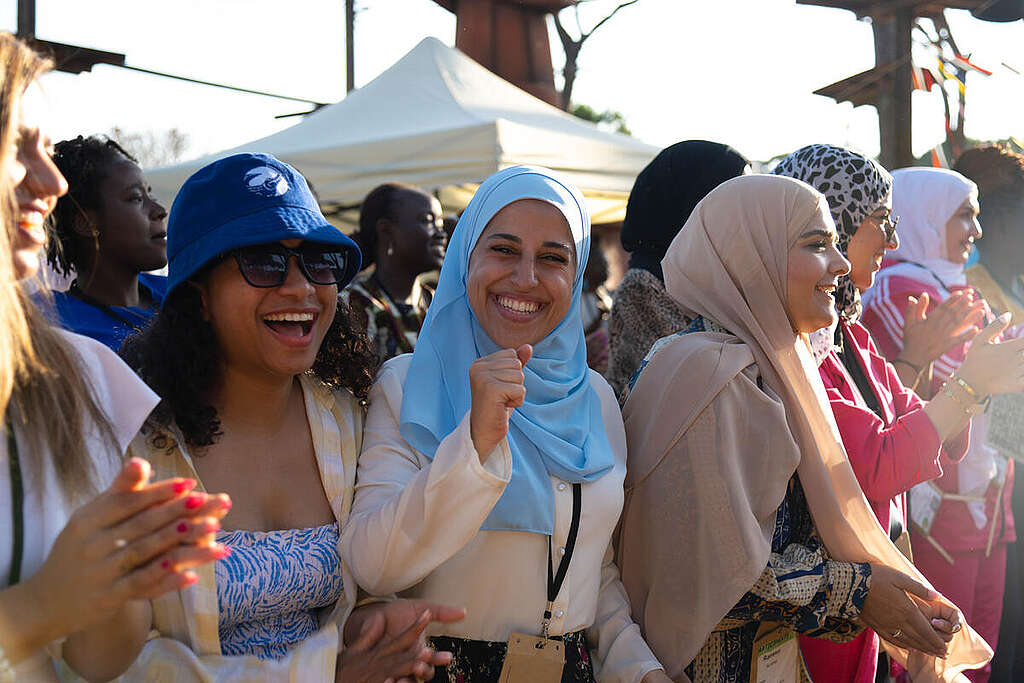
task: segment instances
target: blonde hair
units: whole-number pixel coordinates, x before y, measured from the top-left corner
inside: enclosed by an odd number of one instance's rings
[[[53,65],[9,33],[0,32],[0,182],[0,217],[4,230],[0,243],[0,409],[34,455],[49,451],[64,492],[76,496],[94,492],[92,454],[85,450],[85,432],[95,429],[102,440],[111,445],[115,443],[111,426],[84,378],[78,354],[43,317],[18,283],[13,261],[12,240],[17,227],[17,205],[8,169],[11,151],[17,144],[21,99],[28,87]]]

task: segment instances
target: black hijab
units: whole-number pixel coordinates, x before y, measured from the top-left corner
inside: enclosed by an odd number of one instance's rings
[[[631,191],[621,234],[622,248],[631,253],[630,268],[641,268],[662,279],[661,261],[667,249],[699,201],[723,182],[742,174],[749,162],[743,155],[727,145],[703,140],[689,140],[677,143],[661,151],[639,174]]]

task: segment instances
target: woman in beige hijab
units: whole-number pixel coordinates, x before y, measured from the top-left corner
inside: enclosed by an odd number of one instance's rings
[[[836,232],[824,196],[799,181],[779,176],[747,176],[725,182],[698,205],[662,261],[667,292],[696,320],[688,329],[657,342],[634,378],[624,408],[629,464],[617,556],[636,622],[668,674],[677,681],[805,680],[792,633],[842,640],[856,636],[864,624],[876,630],[916,682],[963,680],[958,671],[981,666],[992,652],[970,627],[961,628],[958,610],[935,592],[891,543],[864,498],[844,452],[805,335],[834,323],[834,285],[850,266],[836,249]]]

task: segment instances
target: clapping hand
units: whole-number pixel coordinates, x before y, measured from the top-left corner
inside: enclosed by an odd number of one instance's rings
[[[150,599],[195,583],[194,567],[225,557],[227,550],[213,541],[220,520],[230,508],[230,499],[225,495],[214,496],[191,492],[197,483],[193,480],[176,478],[150,484],[151,468],[145,460],[133,458],[126,463],[109,488],[72,514],[39,571],[25,582],[35,595],[42,610],[50,615],[65,634],[77,631],[110,617],[131,600]]]
[[[343,650],[339,658],[336,680],[340,683],[385,682],[409,683],[412,678],[425,681],[433,678],[435,666],[443,666],[451,661],[451,653],[436,651],[428,645],[422,635],[430,622],[451,623],[459,621],[465,617],[465,609],[445,606],[423,600],[400,599],[366,605],[355,610],[346,622],[344,630],[344,642],[355,641]]]
[[[898,357],[918,368],[924,367],[951,349],[971,340],[979,332],[984,321],[984,302],[980,299],[976,300],[970,292],[960,291],[954,293],[928,314],[930,299],[928,293],[922,293],[919,298],[910,297],[904,320],[904,347]]]

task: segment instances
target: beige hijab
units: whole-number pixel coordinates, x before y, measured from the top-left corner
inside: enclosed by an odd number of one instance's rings
[[[754,175],[728,180],[699,203],[662,261],[667,292],[693,316],[702,315],[736,334],[696,333],[682,335],[653,355],[624,406],[629,458],[627,492],[617,548],[622,578],[632,603],[634,617],[668,674],[678,681],[687,680],[682,670],[693,660],[716,625],[755,582],[767,564],[777,508],[795,470],[799,475],[815,525],[828,551],[839,561],[882,563],[929,584],[890,542],[864,497],[845,454],[818,372],[807,345],[794,334],[785,308],[788,250],[816,214],[831,220],[825,198],[805,184],[787,177]],[[993,654],[982,638],[967,625],[953,640],[946,661],[885,645],[916,681],[965,681],[958,672],[983,665]]]

